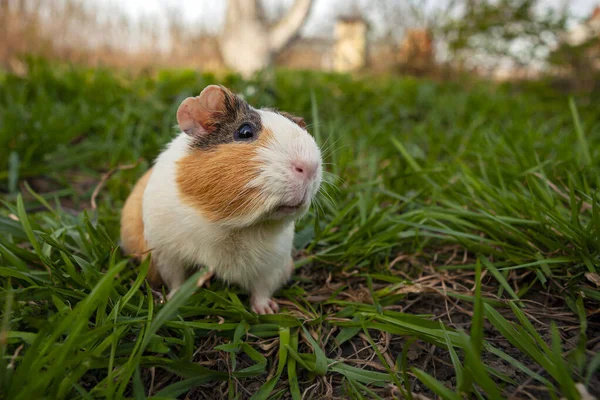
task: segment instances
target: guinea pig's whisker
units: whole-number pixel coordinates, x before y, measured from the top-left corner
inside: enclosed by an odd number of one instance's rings
[[[229,213],[229,217],[233,216],[236,213],[241,209],[250,204],[250,203],[253,199],[250,197],[246,199],[245,199],[234,209]],[[236,196],[236,199],[232,200],[228,205],[227,207],[229,208],[233,202],[238,200],[241,198],[243,194],[239,194],[241,195]]]
[[[229,218],[230,217],[234,215],[240,210],[256,201],[256,198],[250,197],[246,199],[240,204],[240,205],[229,214]]]
[[[332,154],[331,150],[332,150],[337,143],[343,138],[339,137],[334,141],[328,144],[327,143],[327,140],[323,145],[321,151],[321,152],[324,156],[328,156]],[[347,146],[342,146],[344,147],[348,146],[346,145]],[[336,150],[339,149],[338,147]],[[326,144],[328,145],[326,146],[325,146]]]
[[[318,199],[316,197],[313,201],[313,202],[315,206],[315,211],[316,211],[318,215],[325,215],[325,212],[322,205]]]
[[[333,185],[335,185],[334,181],[339,180],[343,182],[343,181],[340,177],[333,173],[327,173],[325,179],[323,179],[322,183],[332,186]]]
[[[318,201],[319,203],[322,207],[323,209],[326,205],[328,208],[332,208],[337,209],[335,201],[333,201],[333,199],[323,194],[324,195],[319,196],[319,200]]]
[[[323,143],[322,147],[323,149],[321,150],[323,154],[324,153],[330,149],[341,140],[341,137],[339,137],[334,141],[332,143],[328,144],[327,143],[331,137],[333,137],[334,136],[330,134],[325,142]],[[327,147],[324,146],[327,145]]]
[[[336,143],[334,143],[327,148],[323,150],[321,150],[322,155],[323,153],[323,158],[326,158],[333,154],[333,151],[330,151],[334,148],[333,147],[337,142],[336,140]],[[350,147],[350,145],[342,145],[344,146],[337,147],[334,149],[336,152],[347,147]]]
[[[330,185],[335,185],[333,181],[338,181],[341,183],[346,183],[346,182],[343,178],[336,174],[332,172],[326,172],[325,177],[329,179],[324,179],[323,181]]]
[[[228,214],[227,218],[233,217],[238,211],[239,210],[247,204],[250,202],[246,202],[241,204],[233,210]]]
[[[318,206],[320,210],[320,214],[321,216],[325,216],[326,214],[325,208],[322,202],[323,201],[319,201],[319,205]]]
[[[335,203],[333,199],[327,192],[326,193],[325,191],[321,192],[321,196],[322,195],[321,199],[324,200],[328,201],[331,206],[335,206]]]
[[[245,188],[232,199],[230,201],[227,205],[226,207],[229,207],[232,203],[236,201],[240,198],[248,193],[251,189],[251,188],[246,187],[248,188]]]
[[[341,193],[341,192],[338,186],[331,182],[328,182],[324,181],[323,184],[326,184],[331,188],[335,190],[339,193]],[[322,186],[319,188],[319,192],[324,191],[326,187]]]
[[[328,193],[324,188],[321,192],[321,194],[331,200],[333,199],[330,193]]]

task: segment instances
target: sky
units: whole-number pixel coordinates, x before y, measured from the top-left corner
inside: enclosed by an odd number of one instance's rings
[[[102,4],[109,4],[120,7],[133,19],[143,18],[148,15],[157,16],[164,12],[165,7],[175,7],[181,10],[182,15],[187,24],[199,24],[210,32],[217,32],[223,20],[227,0],[128,0],[124,1],[110,0],[89,0]],[[323,26],[327,26],[342,6],[348,4],[349,0],[316,0],[310,17],[305,26],[303,33],[309,37],[323,33]],[[544,7],[560,7],[567,1],[572,15],[578,18],[583,18],[589,15],[595,6],[600,4],[600,0],[540,0]],[[291,4],[294,0],[266,0],[267,7],[278,7]],[[427,8],[434,8],[446,5],[448,0],[423,0]],[[376,5],[377,1],[361,0],[360,3],[367,4],[372,3]]]

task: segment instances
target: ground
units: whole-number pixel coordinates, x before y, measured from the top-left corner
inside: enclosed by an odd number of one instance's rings
[[[568,95],[553,89],[548,82],[501,86],[469,79],[441,82],[394,77],[363,77],[284,71],[250,81],[183,71],[150,72],[136,77],[117,71],[52,65],[31,60],[26,75],[0,74],[0,271],[2,320],[0,328],[0,398],[276,398],[569,398],[600,394],[600,274],[600,184],[600,114],[595,93]],[[160,302],[144,282],[148,264],[137,265],[118,250],[119,211],[130,189],[174,133],[175,111],[180,101],[216,81],[242,93],[252,105],[276,107],[305,117],[325,156],[325,187],[308,216],[297,224],[294,280],[277,294],[283,311],[278,315],[256,316],[249,311],[247,294],[218,282],[198,290],[192,278],[171,301]]]

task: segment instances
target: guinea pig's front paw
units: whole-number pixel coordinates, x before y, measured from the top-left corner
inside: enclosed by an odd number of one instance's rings
[[[275,300],[267,297],[262,297],[252,296],[251,301],[251,305],[252,311],[260,315],[269,314],[274,314],[279,311],[279,307]]]
[[[214,274],[214,269],[209,267],[207,272],[201,275],[199,278],[197,282],[197,287],[202,287],[206,285],[206,287],[209,287],[210,281],[213,278]]]

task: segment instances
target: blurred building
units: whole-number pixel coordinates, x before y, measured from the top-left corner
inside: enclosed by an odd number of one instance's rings
[[[328,71],[333,69],[333,56],[332,52],[333,44],[332,40],[324,38],[304,38],[296,41],[291,45],[280,53],[276,60],[276,64],[279,65],[292,68],[318,70],[324,70]]]
[[[341,18],[336,21],[333,38],[304,38],[296,41],[279,55],[276,64],[292,68],[321,70],[343,72],[352,72],[364,69],[369,63],[368,38],[368,24],[364,19],[357,17]]]
[[[367,23],[363,18],[357,17],[352,17],[348,18],[341,18],[336,22],[334,35],[335,39],[335,43],[333,51],[333,62],[334,70],[338,72],[351,72],[363,69],[367,64],[367,35],[368,27]]]
[[[277,64],[283,66],[291,68],[310,69],[343,72],[359,71],[366,68],[373,72],[403,71],[411,73],[420,73],[430,71],[435,65],[435,48],[432,34],[427,29],[409,29],[401,42],[383,38],[377,41],[370,41],[368,37],[369,29],[368,24],[360,18],[341,18],[336,23],[334,38],[305,38],[299,39],[281,53],[277,59]]]

